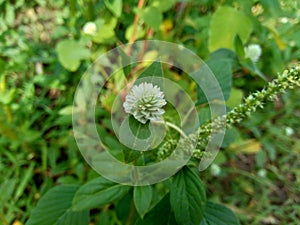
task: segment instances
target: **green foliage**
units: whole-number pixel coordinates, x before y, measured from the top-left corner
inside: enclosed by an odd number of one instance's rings
[[[114,30],[117,24],[117,19],[112,19],[108,21],[100,21],[102,22],[99,28],[97,29],[99,29],[95,35],[92,39],[95,43],[102,44],[110,44],[115,43],[116,39],[115,38],[115,32]]]
[[[235,35],[239,35],[244,44],[251,33],[253,29],[252,23],[249,17],[243,12],[230,7],[224,6],[226,7],[221,7],[213,14],[210,26],[209,39],[209,50],[212,51],[216,50],[220,48],[226,48],[233,49],[233,46]]]
[[[205,209],[204,216],[204,218],[200,224],[201,225],[238,225],[240,224],[238,220],[234,214],[231,210],[222,205],[210,202],[207,202]]]
[[[63,66],[67,69],[71,71],[75,71],[79,68],[81,60],[86,59],[90,57],[90,51],[84,47],[84,45],[77,42],[73,40],[64,40],[60,42],[59,42],[56,48],[57,49],[58,57]]]
[[[169,197],[170,198],[169,194],[168,194],[164,196],[154,208],[152,208],[150,212],[146,214],[143,220],[138,220],[136,224],[139,225],[163,225],[168,224],[166,225],[176,224],[172,222],[174,221],[171,213],[170,215],[171,210]]]
[[[135,139],[134,138],[133,142],[134,143],[136,139],[147,139],[151,134],[149,127],[149,123],[143,124],[137,121],[134,117],[130,115],[129,118],[129,126],[131,130],[131,131],[134,135]],[[124,136],[125,139],[129,138],[129,136]]]
[[[214,99],[227,100],[228,100],[230,94],[232,82],[232,66],[230,60],[228,60],[228,58],[219,57],[215,57],[211,59],[209,59],[206,63],[207,65],[211,70],[215,76],[222,91],[222,96],[218,93],[213,85],[217,85],[216,84],[205,80],[204,78],[200,77],[201,82],[205,88],[205,95],[201,88],[198,88],[198,100],[197,104],[200,104],[207,103],[206,95],[209,95],[211,99],[210,100]],[[200,71],[200,75],[201,77],[201,73]]]
[[[201,181],[197,174],[191,168],[185,167],[174,176],[171,186],[170,193],[170,200],[172,209],[173,209],[176,220],[179,225],[188,224],[186,225],[199,224],[202,220],[203,216],[205,207],[206,199],[206,195]]]
[[[234,39],[234,48],[236,53],[239,58],[244,59],[245,55],[245,52],[243,43],[241,39],[238,34],[237,34]]]
[[[156,31],[159,29],[160,25],[162,22],[163,17],[158,8],[154,7],[148,7],[143,10],[139,10],[138,12],[139,14],[145,22],[145,23]]]
[[[81,187],[76,193],[73,200],[72,205],[73,210],[77,211],[89,209],[104,205],[117,200],[124,196],[129,190],[129,187],[119,184],[113,182],[106,179],[102,177],[99,177],[87,183]]]
[[[107,0],[103,1],[89,0],[26,1],[22,0],[8,1],[0,0],[0,224],[6,225],[33,224],[43,225],[76,224],[114,225],[129,224],[155,225],[206,224],[245,224],[267,224],[273,222],[279,224],[299,224],[299,148],[299,109],[299,89],[288,91],[272,103],[264,103],[265,108],[226,132],[221,150],[212,167],[200,173],[195,171],[198,161],[193,159],[171,179],[151,186],[129,187],[109,181],[95,173],[86,163],[77,148],[72,129],[72,106],[75,90],[82,75],[97,57],[117,46],[127,42],[145,39],[167,41],[183,45],[202,58],[215,76],[222,90],[228,111],[246,100],[250,92],[260,90],[281,71],[300,59],[299,2],[291,0],[240,0],[220,1],[204,0],[200,1],[150,0],[139,6],[137,1]],[[114,135],[110,120],[112,103],[122,88],[125,81],[134,82],[137,77],[149,79],[153,76],[164,77],[174,81],[186,91],[195,103],[201,125],[212,117],[204,91],[193,82],[183,71],[158,61],[153,63],[139,63],[128,65],[118,72],[101,92],[95,112],[98,131],[108,149],[118,160],[131,165],[142,165],[156,163],[161,152],[163,159],[170,155],[180,136],[178,132],[168,128],[165,135],[166,145],[160,145],[151,151],[139,152],[122,145]],[[134,135],[147,139],[150,135],[148,124],[143,126],[131,117],[130,125]],[[221,97],[214,93],[214,87],[200,76],[199,71],[192,75],[195,80],[200,80],[210,95],[214,104],[218,104]],[[246,56],[245,47],[256,43],[262,48],[262,54],[256,63]],[[164,119],[179,126],[180,119],[175,109],[167,105]],[[86,86],[83,93],[74,100],[84,109],[85,101],[89,100],[90,87]],[[121,51],[123,64],[130,64],[130,48]],[[83,27],[89,22],[96,24],[94,32],[86,33]],[[190,64],[184,57],[179,56],[181,64]]]
[[[52,189],[44,195],[33,212],[32,211],[32,215],[26,225],[44,224],[47,225],[57,224],[62,225],[72,224],[77,225],[84,225],[89,223],[89,213],[87,210],[77,211],[73,211],[71,205],[72,207],[72,200],[76,192],[79,187],[78,185],[62,185]]]
[[[104,2],[106,7],[118,18],[121,16],[122,12],[122,0],[115,0],[111,3],[110,1],[106,0]]]
[[[138,186],[134,188],[134,192],[133,196],[136,209],[142,219],[149,209],[152,199],[152,192],[153,194],[152,187],[150,186]]]
[[[8,180],[1,184],[0,191],[1,189],[0,201],[1,199],[2,204],[6,202],[10,197],[11,199],[11,196],[15,187],[16,180],[15,179],[11,179],[9,180]]]
[[[143,71],[142,72],[139,76],[139,78],[156,77],[163,77],[163,75],[162,64],[159,62],[154,62]],[[135,84],[138,84],[138,80]]]
[[[165,12],[169,10],[169,9],[173,7],[176,2],[175,0],[166,0],[164,1],[155,0],[151,1],[152,5],[151,3],[152,6],[157,8],[160,12]]]

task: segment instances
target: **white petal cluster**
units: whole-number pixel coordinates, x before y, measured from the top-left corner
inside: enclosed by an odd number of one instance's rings
[[[261,169],[257,172],[258,176],[259,176],[263,178],[265,178],[267,174],[267,171],[265,169]]]
[[[252,44],[244,48],[245,52],[245,57],[250,59],[251,61],[256,62],[257,62],[262,53],[262,49],[261,49],[260,45],[256,44]]]
[[[164,94],[159,87],[150,83],[144,82],[138,85],[134,85],[130,91],[127,95],[123,104],[125,112],[133,115],[135,119],[144,124],[149,120],[159,120],[165,111],[161,108],[167,103],[164,98]]]
[[[219,176],[221,173],[221,168],[216,164],[212,164],[210,168],[210,171],[211,175],[215,176]]]
[[[83,27],[83,31],[85,34],[94,36],[95,35],[97,31],[97,27],[95,23],[93,22],[87,22]]]
[[[286,135],[289,136],[293,135],[294,133],[294,132],[293,128],[289,127],[286,127],[285,130]]]

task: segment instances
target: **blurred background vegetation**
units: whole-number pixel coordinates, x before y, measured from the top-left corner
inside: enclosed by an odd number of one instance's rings
[[[10,224],[17,225],[24,224],[40,198],[48,189],[58,184],[83,183],[98,175],[83,161],[72,134],[71,114],[74,92],[81,76],[90,64],[100,55],[120,44],[142,39],[151,39],[168,41],[181,44],[195,52],[204,60],[209,61],[214,53],[222,48],[227,48],[223,57],[231,59],[232,89],[227,105],[231,108],[238,104],[252,91],[260,89],[286,67],[298,61],[300,57],[300,0],[198,0],[194,1],[166,0],[127,0],[56,0],[31,0],[0,0],[0,224],[6,225]],[[243,224],[299,224],[300,218],[300,90],[292,90],[279,97],[277,101],[267,104],[265,108],[227,132],[223,148],[212,166],[199,174],[207,186],[208,198],[224,203],[236,213]],[[242,45],[259,44],[263,52],[260,59],[255,63],[245,57],[235,40],[238,33]],[[99,224],[99,213],[91,211],[94,224]],[[182,85],[188,85],[188,81],[176,74]],[[92,22],[92,26],[88,27],[87,22]]]

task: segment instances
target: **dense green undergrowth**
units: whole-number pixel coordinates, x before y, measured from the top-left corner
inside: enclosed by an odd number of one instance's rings
[[[259,109],[249,117],[227,130],[221,150],[209,168],[200,172],[190,167],[185,167],[171,180],[142,188],[122,188],[101,177],[85,162],[75,142],[72,127],[72,108],[76,87],[87,68],[102,54],[117,46],[138,40],[160,40],[179,44],[191,50],[204,60],[214,73],[220,83],[228,111],[241,103],[251,93],[261,90],[280,73],[285,69],[298,63],[300,56],[299,2],[290,0],[231,0],[225,1],[215,0],[179,1],[175,0],[157,1],[88,0],[28,1],[21,0],[11,1],[0,0],[0,224],[6,225],[35,224],[85,224],[105,225],[120,224],[156,224],[161,214],[168,215],[160,224],[185,224],[184,216],[196,210],[200,214],[187,216],[192,221],[202,221],[201,224],[221,224],[221,221],[210,222],[215,218],[221,218],[224,213],[233,224],[238,224],[234,214],[239,218],[241,224],[299,224],[300,169],[300,101],[300,90],[296,88],[278,96],[271,102],[264,103],[264,109]],[[182,71],[162,65],[162,69],[165,76],[176,81],[195,101],[200,121],[208,118],[207,102],[201,91]],[[110,139],[111,133],[110,115],[112,102],[120,89],[120,80],[115,78],[105,92],[98,107],[100,131],[106,132],[108,145],[119,146]],[[77,194],[84,190],[84,184],[89,184],[93,187],[111,185],[119,195],[115,198],[113,193],[104,199],[93,200],[93,194],[88,200]],[[48,203],[57,206],[55,215],[45,213],[39,206]],[[253,57],[246,48],[255,45],[262,53]],[[165,117],[176,119],[171,108]],[[123,151],[125,161],[135,156]],[[191,197],[204,204],[191,205]],[[182,183],[188,184],[193,189],[180,189]],[[74,209],[80,209],[76,216],[70,209],[72,203]],[[178,139],[178,134],[171,134],[169,138]],[[183,192],[187,196],[175,201]],[[189,165],[194,165],[197,159],[193,159]],[[182,204],[188,208],[173,207]]]

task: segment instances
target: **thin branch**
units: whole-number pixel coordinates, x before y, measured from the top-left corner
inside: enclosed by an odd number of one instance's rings
[[[182,129],[179,128],[179,127],[172,123],[168,122],[161,120],[163,121],[153,121],[153,122],[158,124],[162,124],[166,125],[166,126],[171,128],[175,130],[182,136],[185,138],[188,138],[186,134],[184,133]]]
[[[132,35],[129,41],[130,44],[134,43],[136,39],[137,27],[138,27],[139,17],[138,12],[136,12],[134,19],[133,26],[133,30]],[[144,4],[144,0],[139,0],[138,4],[137,8],[138,6],[138,9],[141,9],[142,8]],[[128,50],[128,55],[131,55],[131,45]]]

